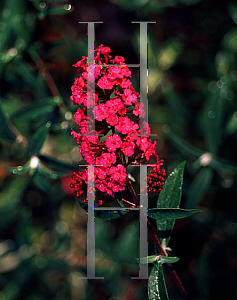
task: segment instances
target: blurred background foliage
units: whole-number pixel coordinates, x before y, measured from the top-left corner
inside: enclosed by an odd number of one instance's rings
[[[139,63],[139,25],[130,21],[157,21],[148,25],[149,107],[149,120],[158,145],[158,153],[165,163],[168,173],[183,160],[187,160],[184,182],[182,208],[201,208],[204,212],[187,219],[177,220],[170,243],[173,255],[181,258],[175,267],[192,299],[237,299],[237,184],[236,180],[237,164],[237,94],[237,6],[235,1],[167,0],[86,0],[64,2],[60,0],[2,0],[0,4],[0,258],[0,300],[41,300],[46,299],[61,300],[112,299],[147,300],[147,280],[130,280],[131,276],[138,276],[138,266],[133,258],[138,257],[139,231],[138,214],[129,213],[119,219],[108,221],[95,219],[96,241],[96,275],[104,276],[105,280],[82,280],[77,278],[86,275],[86,237],[87,215],[75,202],[73,194],[69,186],[71,172],[76,169],[81,160],[76,143],[70,135],[75,110],[70,101],[70,89],[76,72],[72,65],[87,53],[87,25],[77,23],[81,21],[104,21],[95,26],[95,45],[102,43],[111,47],[113,55],[123,55],[128,63]],[[168,292],[171,299],[180,299],[181,297],[170,276],[166,274]],[[133,71],[133,85],[139,90],[139,74],[135,67]],[[155,246],[149,240],[149,253],[155,254]]]

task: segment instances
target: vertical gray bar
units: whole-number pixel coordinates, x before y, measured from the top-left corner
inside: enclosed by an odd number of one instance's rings
[[[141,209],[140,214],[140,257],[147,257],[148,255],[148,244],[147,219],[148,207],[148,203],[147,186],[146,188],[147,182],[147,178],[146,180],[147,174],[147,165],[140,165],[140,205]],[[139,277],[145,279],[149,278],[148,277],[148,264],[140,264],[140,272]]]
[[[147,186],[147,165],[140,165],[140,212],[139,216],[140,228],[140,237],[139,258],[139,266],[140,268],[139,273],[139,277],[132,277],[132,279],[148,279],[148,265],[147,263],[141,264],[140,262],[140,258],[143,258],[148,256],[148,242],[147,223],[148,203]]]
[[[88,209],[88,213],[87,236],[87,277],[83,277],[79,279],[104,279],[104,277],[95,277],[95,234],[94,211],[94,203],[95,199],[94,190],[95,190],[94,183],[94,165],[88,165],[88,182],[87,187]],[[92,135],[91,130],[95,130],[95,120],[93,111],[95,106],[95,95],[94,97],[95,89],[94,66],[94,44],[95,37],[94,24],[97,23],[104,23],[102,22],[78,22],[81,23],[88,23],[88,81],[88,85],[87,92],[91,92],[87,99],[87,117],[91,120],[90,125],[90,129],[88,123],[87,135]],[[91,50],[93,51],[91,54],[90,51]],[[89,68],[91,66],[93,66],[92,68]]]
[[[88,208],[88,214],[87,235],[87,277],[91,279],[95,277],[95,229],[94,224],[95,226],[94,219],[94,199],[95,201],[94,192],[94,179],[93,181],[94,175],[94,166],[92,165],[88,165],[88,181],[87,188]]]
[[[88,213],[87,234],[87,279],[91,279],[95,278],[95,233],[94,212],[94,202],[95,198],[94,195],[94,166],[92,165],[88,165],[88,181],[87,188],[88,208]]]
[[[140,23],[140,102],[144,104],[145,115],[143,119],[140,115],[140,122],[141,136],[143,135],[147,135],[148,133],[148,129],[147,125],[148,123],[143,124],[143,126],[141,126],[142,120],[148,122],[148,106],[147,91],[148,87],[147,85],[148,81],[147,60],[147,47],[148,43],[147,38],[147,23]]]
[[[95,188],[94,181],[94,165],[88,165],[88,182],[87,187],[88,209],[88,213],[87,234],[87,277],[80,277],[80,279],[104,279],[104,277],[95,277],[95,232],[94,211],[94,206],[95,196],[94,192]]]
[[[141,136],[146,135],[148,135],[148,100],[147,96],[148,92],[148,62],[147,64],[148,56],[148,45],[147,24],[150,23],[157,23],[154,21],[146,22],[140,22],[134,21],[131,23],[139,23],[140,25],[140,102],[143,103],[144,107],[145,115],[143,119],[140,115],[140,127],[141,133],[140,131]],[[141,126],[143,120],[147,122]]]
[[[81,23],[88,23],[88,46],[87,50],[88,64],[88,79],[87,96],[88,94],[87,101],[87,112],[88,120],[90,120],[87,124],[88,126],[86,136],[91,135],[92,135],[91,131],[94,132],[95,128],[95,120],[93,110],[94,112],[95,102],[95,87],[94,66],[94,52],[95,35],[95,31],[94,24],[97,23],[104,23],[102,22],[78,22]],[[91,50],[93,51],[91,54],[90,51]]]
[[[87,112],[88,120],[92,120],[90,122],[90,131],[88,126],[87,132],[88,136],[91,129],[94,133],[95,127],[95,120],[93,110],[94,112],[95,102],[95,95],[94,97],[95,89],[94,66],[94,45],[95,37],[94,22],[92,23],[88,23],[88,85],[87,90],[88,95],[87,100]],[[92,54],[89,50],[93,50]]]

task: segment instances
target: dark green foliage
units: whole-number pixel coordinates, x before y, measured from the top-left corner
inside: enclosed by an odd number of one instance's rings
[[[111,299],[152,300],[178,299],[182,297],[172,284],[165,265],[173,262],[178,273],[183,275],[184,285],[193,300],[209,300],[236,299],[237,207],[236,201],[237,145],[237,75],[236,71],[237,53],[237,6],[235,1],[194,0],[130,1],[101,1],[25,0],[0,0],[0,276],[0,299],[21,300],[42,300],[46,299],[65,300],[107,300]],[[149,237],[149,256],[140,259],[140,263],[154,263],[149,276],[147,297],[147,283],[129,278],[138,276],[139,238],[139,226],[138,213],[130,210],[95,210],[96,256],[96,276],[104,276],[105,280],[81,280],[80,277],[86,276],[87,208],[85,204],[77,205],[70,184],[71,173],[84,163],[78,153],[78,147],[70,133],[74,126],[73,115],[76,110],[69,101],[75,70],[71,65],[87,54],[87,26],[80,21],[105,21],[95,25],[95,45],[102,43],[111,47],[114,55],[124,55],[127,63],[139,63],[139,25],[130,23],[136,20],[157,22],[148,26],[148,79],[149,120],[154,137],[158,142],[157,149],[168,173],[163,192],[158,195],[149,195],[148,217],[152,227],[156,224],[161,242],[168,256],[161,255]],[[131,169],[135,191],[139,191],[138,173]],[[128,206],[118,193],[116,206]],[[132,71],[132,81],[139,77],[135,67]],[[124,195],[132,202],[128,189]]]
[[[0,136],[2,139],[6,139],[6,140],[8,139],[13,141],[15,140],[15,136],[14,135],[10,129],[9,124],[7,118],[2,109],[0,105]]]
[[[49,133],[50,128],[51,124],[52,123],[48,122],[46,124],[41,126],[34,134],[29,141],[28,145],[27,149],[28,148],[29,153],[33,156],[38,154],[38,153],[41,149]]]
[[[165,220],[178,219],[188,217],[196,213],[200,212],[200,210],[190,209],[191,210],[186,209],[168,208],[161,208],[159,209],[149,209],[148,212],[148,217],[158,220]]]
[[[190,214],[186,211],[180,211],[176,208],[179,208],[181,199],[182,191],[183,177],[185,162],[183,162],[178,166],[177,166],[173,172],[169,176],[166,181],[164,186],[164,190],[161,192],[157,201],[157,209],[166,209],[166,215],[171,215],[171,218],[162,218],[157,219],[157,228],[159,232],[160,239],[163,247],[167,247],[170,237],[176,218],[184,216],[189,216]],[[176,209],[173,213],[172,209]]]

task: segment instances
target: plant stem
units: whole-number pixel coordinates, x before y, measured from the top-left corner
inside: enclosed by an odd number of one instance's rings
[[[129,178],[127,176],[127,183],[129,190],[136,205],[137,206],[139,206],[139,201],[137,196],[135,192],[131,182]]]
[[[25,148],[27,147],[28,143],[27,139],[24,137],[12,123],[10,123],[10,128],[13,133],[16,137],[17,142],[21,143]]]
[[[136,207],[136,204],[132,203],[128,201],[123,198],[122,197],[122,201],[134,207]]]
[[[36,63],[42,76],[44,77],[45,81],[47,84],[49,88],[51,93],[52,93],[53,97],[60,96],[60,94],[56,85],[53,79],[53,78],[50,73],[46,67],[44,63],[40,58]]]
[[[167,265],[168,269],[174,280],[176,284],[179,289],[185,300],[188,300],[189,298],[189,297],[179,277],[174,269],[172,264],[170,263],[165,264]],[[149,221],[147,220],[148,225],[148,229],[150,234],[156,245],[161,255],[165,256],[169,256],[168,255],[166,251],[162,246],[158,237],[155,233]]]
[[[179,289],[185,300],[188,300],[189,298],[187,293],[179,277],[174,269],[172,264],[168,263],[166,264],[168,268],[168,269],[174,280],[176,284]],[[147,220],[148,228],[149,232],[157,247],[161,255],[165,256],[169,256],[168,255],[166,251],[162,246],[160,241],[157,235],[154,231],[149,220]],[[139,206],[139,201],[137,196],[135,192],[131,182],[129,178],[127,176],[127,182],[129,190],[136,205],[137,206]]]

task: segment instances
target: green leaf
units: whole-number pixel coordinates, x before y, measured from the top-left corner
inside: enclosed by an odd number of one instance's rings
[[[28,151],[33,155],[39,154],[38,153],[42,147],[48,135],[51,125],[51,123],[49,122],[45,123],[47,124],[41,126],[33,135],[28,144]]]
[[[237,112],[235,111],[231,116],[229,119],[229,120],[226,125],[225,132],[227,135],[231,135],[235,133],[236,133],[237,129]]]
[[[47,11],[47,14],[50,15],[61,15],[70,13],[73,10],[70,7],[72,6],[68,4],[66,4],[63,6],[51,8]]]
[[[157,261],[152,269],[152,270],[149,277],[148,286],[148,299],[151,300],[169,300],[165,282],[164,277],[162,263],[161,261]]]
[[[36,89],[37,85],[37,78],[34,69],[28,64],[23,60],[19,59],[21,58],[16,58],[15,61],[16,68],[15,69],[16,74],[18,74],[22,79],[32,90]]]
[[[11,19],[12,23],[12,27],[15,32],[19,38],[21,38],[26,42],[28,42],[30,40],[29,29],[30,29],[28,24],[27,23],[28,18],[27,3],[26,4],[25,0],[13,1],[15,0],[10,0],[8,1],[7,1],[11,10],[12,10],[12,15],[14,15]]]
[[[217,86],[207,101],[208,103],[200,117],[201,117],[201,120],[200,120],[205,138],[205,140],[206,146],[208,151],[214,154],[216,154],[218,151],[222,135],[223,130],[222,129],[224,125],[223,124],[223,120],[225,109],[225,104],[226,100],[225,99],[221,97],[221,90]]]
[[[45,114],[52,112],[54,107],[59,105],[61,103],[61,99],[58,97],[53,98],[52,96],[41,101],[35,102],[29,106],[25,107],[22,109],[14,113],[11,117],[11,119],[30,120]]]
[[[60,178],[66,174],[68,173],[66,172],[58,172],[51,170],[46,167],[40,162],[39,161],[38,168],[39,172],[46,177],[50,179],[54,179],[53,180]]]
[[[54,194],[54,192],[55,192],[53,187],[45,177],[36,169],[33,174],[32,177],[32,179],[36,187],[45,192],[49,194]]]
[[[167,134],[170,138],[173,143],[179,150],[179,151],[185,155],[187,155],[191,158],[195,158],[194,159],[199,157],[205,152],[191,145],[173,132],[173,131],[170,130]]]
[[[94,217],[97,218],[108,220],[115,219],[121,217],[127,213],[129,209],[123,210],[106,210],[106,207],[102,208],[96,208],[94,212]],[[78,200],[77,203],[80,204],[81,207],[87,211],[88,211],[88,204],[82,203],[82,202]]]
[[[117,200],[121,207],[125,207],[123,202],[122,199],[122,193],[120,192],[116,193],[115,192],[115,196]]]
[[[160,256],[160,261],[163,263],[174,263],[180,260],[179,259],[178,257],[172,257],[164,256]]]
[[[206,193],[211,182],[213,175],[213,171],[210,167],[206,167],[201,169],[195,177],[195,178],[189,188],[187,194],[187,199],[185,205],[186,208],[197,207],[197,206],[200,202]]]
[[[174,263],[180,260],[179,259],[178,257],[172,257],[157,255],[153,255],[151,256],[140,258],[140,263],[144,264],[151,263],[158,261],[161,261],[163,263]],[[139,257],[138,259],[135,260],[139,261]]]
[[[14,141],[15,141],[15,136],[12,132],[10,128],[8,120],[6,115],[2,109],[2,106],[0,102],[0,138],[4,139],[8,139]]]
[[[27,163],[21,166],[15,167],[6,167],[5,169],[10,173],[16,175],[21,175],[26,173],[31,169],[30,164],[30,159]]]
[[[109,220],[121,217],[126,214],[129,210],[111,210],[113,211],[109,210],[107,212],[106,208],[102,209],[95,210],[95,217],[107,220]]]
[[[164,221],[165,220],[172,220],[179,219],[183,218],[188,217],[196,213],[201,212],[200,210],[192,209],[169,208],[165,209],[167,208],[154,209],[148,209],[148,217],[158,220]]]
[[[184,161],[175,168],[173,172],[169,175],[165,182],[164,189],[160,194],[157,203],[157,207],[158,209],[163,208],[179,208],[180,203],[181,199],[183,179],[184,168],[186,162]],[[158,220],[160,219],[156,220],[157,225],[157,229],[158,229],[161,242],[163,247],[167,247],[170,237],[175,221],[176,220]]]
[[[151,256],[140,258],[140,263],[143,264],[152,263],[159,260],[160,258],[160,256],[158,255],[153,255]],[[139,258],[138,258],[135,260],[139,262]]]
[[[7,45],[7,43],[10,37],[11,27],[11,18],[1,18],[1,20],[5,26],[4,30],[1,30],[1,38],[0,49],[0,53],[3,53],[4,49],[6,49]],[[4,56],[1,58],[4,58],[5,54]],[[2,59],[1,62],[2,64]]]
[[[76,170],[78,169],[78,165],[71,164],[63,161],[51,156],[45,155],[39,155],[39,159],[43,162],[51,169],[57,171],[65,171]]]
[[[222,170],[230,170],[236,173],[237,173],[237,165],[233,163],[232,163],[228,160],[222,159],[217,157],[213,157],[210,163],[210,166],[215,169],[217,169],[217,171]]]

